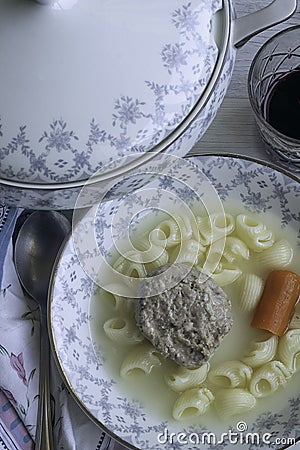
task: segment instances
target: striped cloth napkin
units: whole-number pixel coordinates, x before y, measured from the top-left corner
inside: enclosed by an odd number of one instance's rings
[[[21,222],[20,211],[14,208],[9,208],[0,200],[0,450],[33,450],[36,428],[36,418],[38,402],[39,360],[39,326],[37,306],[33,300],[25,296],[19,283],[14,267],[12,256],[12,238],[17,220]],[[57,450],[124,450],[125,448],[112,439],[88,418],[70,395],[53,362],[51,366],[51,384],[54,438]]]

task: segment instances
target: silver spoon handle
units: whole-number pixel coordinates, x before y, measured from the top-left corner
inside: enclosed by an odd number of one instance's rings
[[[35,445],[35,450],[54,450],[51,414],[50,382],[50,347],[47,329],[47,320],[41,313],[40,344],[40,367],[39,390],[39,400],[37,416],[36,447]]]

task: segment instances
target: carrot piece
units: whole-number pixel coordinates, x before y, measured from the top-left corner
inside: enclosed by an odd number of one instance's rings
[[[300,290],[300,276],[288,270],[273,270],[269,275],[266,281],[262,296],[255,312],[251,325],[252,327],[269,331],[275,335],[282,336],[286,330],[293,314],[294,308],[299,296]]]

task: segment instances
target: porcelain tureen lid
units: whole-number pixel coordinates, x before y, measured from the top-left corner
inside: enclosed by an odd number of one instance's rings
[[[93,173],[119,157],[134,153],[139,157],[153,148],[176,129],[202,95],[216,63],[218,52],[212,33],[212,16],[222,5],[222,0],[167,0],[163,1],[119,0],[53,0],[44,5],[31,0],[0,0],[0,178],[37,184],[67,183],[88,179]]]

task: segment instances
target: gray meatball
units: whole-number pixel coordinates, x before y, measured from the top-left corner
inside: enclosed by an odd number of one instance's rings
[[[191,269],[187,275],[187,267],[179,264],[161,266],[149,276],[153,277],[153,283],[157,283],[161,286],[167,286],[174,271],[183,277],[179,283],[157,295],[150,296],[149,284],[141,285],[142,296],[137,300],[136,311],[136,318],[137,324],[143,334],[163,356],[172,359],[177,363],[188,368],[200,367],[204,362],[208,361],[223,339],[231,329],[232,323],[231,304],[225,293],[214,281],[195,269]],[[160,275],[156,281],[154,275]]]

